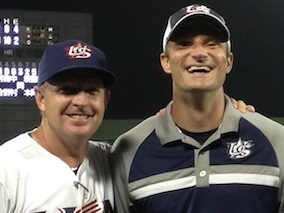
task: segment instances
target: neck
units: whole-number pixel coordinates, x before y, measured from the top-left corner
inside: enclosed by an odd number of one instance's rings
[[[194,96],[190,96],[184,99],[177,97],[173,97],[173,104],[171,113],[174,121],[177,125],[186,130],[192,132],[205,132],[219,127],[222,122],[224,112],[225,108],[225,104],[224,93],[215,95],[209,94],[204,95],[200,94]]]
[[[50,129],[44,128],[41,124],[36,131],[32,133],[32,136],[35,141],[41,146],[49,152],[62,160],[71,167],[78,167],[83,161],[86,155],[87,149],[87,143],[82,142],[74,143],[70,141],[67,141],[63,140],[55,135]]]

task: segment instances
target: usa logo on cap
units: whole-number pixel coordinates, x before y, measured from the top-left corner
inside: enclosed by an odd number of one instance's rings
[[[86,45],[82,45],[82,43],[78,42],[78,43],[72,46],[66,48],[67,54],[70,58],[71,59],[78,59],[78,58],[82,59],[91,57],[91,50],[92,52],[91,48],[90,48]]]
[[[91,45],[81,41],[75,40],[69,40],[60,42],[47,47],[44,52],[39,65],[39,70],[38,86],[42,85],[46,81],[50,78],[59,73],[65,72],[76,69],[80,69],[82,72],[91,70],[102,78],[104,86],[108,86],[112,85],[115,81],[115,75],[111,72],[106,69],[106,58],[104,53],[99,49]]]
[[[194,4],[196,5],[193,5],[185,7],[187,13],[189,13],[195,11],[199,11],[208,12],[209,14],[210,10],[207,6],[198,4]]]

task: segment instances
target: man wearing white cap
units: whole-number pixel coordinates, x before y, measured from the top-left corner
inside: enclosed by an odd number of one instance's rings
[[[164,71],[172,76],[173,100],[168,105],[164,114],[150,117],[129,131],[122,135],[115,141],[112,152],[111,161],[114,178],[116,207],[119,213],[137,212],[142,213],[266,213],[284,213],[283,203],[284,151],[284,127],[258,113],[241,113],[233,108],[229,98],[224,92],[223,85],[227,76],[231,71],[233,63],[233,56],[231,48],[230,32],[224,20],[220,15],[203,5],[193,5],[183,8],[170,16],[164,35],[162,43],[163,52],[159,58]]]

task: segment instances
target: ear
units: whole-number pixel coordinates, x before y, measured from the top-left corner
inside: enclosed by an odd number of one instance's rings
[[[164,52],[160,54],[160,62],[163,69],[165,73],[170,74],[171,74],[171,69],[168,56],[167,56]]]
[[[106,109],[111,96],[111,92],[107,89],[105,91],[105,99],[104,101],[105,111]]]
[[[234,57],[233,54],[234,53],[229,53],[229,56],[227,58],[227,68],[226,72],[227,74],[230,73],[231,69],[232,71]]]
[[[35,86],[34,89],[35,93],[35,97],[36,103],[41,112],[44,112],[46,108],[45,107],[45,101],[43,93],[38,86]]]

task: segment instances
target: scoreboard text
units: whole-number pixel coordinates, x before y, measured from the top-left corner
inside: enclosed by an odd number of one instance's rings
[[[46,46],[51,45],[58,42],[58,31],[57,27],[51,26],[30,26],[22,25],[18,17],[2,17],[0,20],[0,97],[34,97],[34,92],[33,88],[38,80],[38,72],[37,68],[41,57]]]

